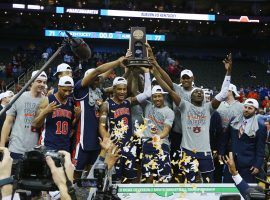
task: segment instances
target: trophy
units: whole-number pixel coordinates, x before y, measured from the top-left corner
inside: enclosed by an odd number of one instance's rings
[[[131,27],[131,33],[129,43],[129,49],[131,50],[132,54],[132,56],[128,59],[127,64],[128,67],[140,66],[147,67],[151,66],[151,65],[148,60],[147,55],[147,50],[145,45],[146,41],[146,32],[145,27]]]

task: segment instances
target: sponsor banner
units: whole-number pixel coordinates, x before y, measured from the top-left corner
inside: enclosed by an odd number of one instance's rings
[[[153,12],[141,11],[137,11],[117,10],[113,10],[101,9],[100,11],[100,15],[105,16],[110,16],[127,17],[131,17],[148,18],[167,19],[175,19],[188,20],[215,21],[215,15],[205,14],[195,14],[181,13],[177,13],[157,12]]]
[[[129,40],[130,36],[130,33],[122,33],[118,32],[114,33],[104,32],[95,32],[77,31],[67,31],[74,37],[86,38],[101,39],[112,39]],[[66,33],[65,35],[65,30],[45,30],[45,36],[48,37],[67,37]],[[146,37],[148,41],[165,41],[165,35],[155,34],[147,34]]]
[[[118,192],[118,196],[122,199],[139,200],[145,199],[150,200],[161,200],[165,199],[168,200],[192,200],[196,199],[205,200],[217,200],[222,195],[234,194],[241,195],[237,189],[234,184],[119,184]]]

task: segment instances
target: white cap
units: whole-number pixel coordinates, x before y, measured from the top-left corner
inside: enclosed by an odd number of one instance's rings
[[[85,77],[89,74],[95,70],[96,69],[90,68],[92,69],[87,69],[89,70],[85,71],[84,77]]]
[[[204,93],[205,96],[211,96],[211,91],[209,89],[205,88],[203,89],[202,89]]]
[[[191,70],[188,70],[186,69],[181,71],[181,76],[179,77],[184,77],[182,76],[186,75],[190,77],[193,77],[193,74]]]
[[[230,84],[229,87],[228,91],[229,90],[232,91],[232,93],[233,91],[236,97],[240,97],[239,92],[238,94],[237,89],[235,85],[234,84]]]
[[[74,87],[74,82],[72,78],[68,76],[62,76],[64,77],[60,77],[58,84],[58,86],[67,86]]]
[[[164,90],[160,87],[162,86],[156,85],[154,87],[153,85],[152,91],[152,95],[155,94],[166,94],[169,92],[164,92]]]
[[[259,105],[257,100],[252,98],[249,98],[245,100],[244,105],[256,107],[254,108],[258,109],[259,107]]]
[[[15,95],[14,94],[13,92],[8,90],[9,91],[4,92],[0,94],[0,100],[6,97],[10,97]]]
[[[54,72],[54,76],[58,74],[56,73],[67,71],[72,71],[71,67],[67,64],[65,63],[61,63],[63,64],[59,64],[57,67],[57,70],[55,74]]]
[[[127,80],[125,78],[121,77],[116,77],[113,81],[113,86],[121,84],[123,84],[127,85]]]
[[[154,76],[151,82],[157,81],[155,77]]]
[[[36,79],[39,79],[47,81],[47,76],[45,72],[43,70],[41,73]],[[32,78],[36,75],[39,70],[35,70],[37,71],[33,71],[31,77]]]

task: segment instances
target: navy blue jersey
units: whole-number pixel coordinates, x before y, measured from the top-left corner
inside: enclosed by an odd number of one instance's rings
[[[108,124],[109,132],[112,136],[113,133],[113,138],[117,137],[117,141],[116,143],[122,147],[125,146],[126,142],[128,142],[132,135],[132,129],[131,110],[131,106],[129,100],[125,100],[120,104],[115,103],[112,99],[108,99]]]
[[[76,133],[76,146],[80,143],[83,150],[89,151],[96,150],[100,149],[98,137],[99,137],[98,127],[99,119],[99,109],[95,108],[95,105],[90,106],[89,101],[89,87],[82,87],[81,83],[82,81],[83,80],[79,80],[75,85],[74,90],[74,98],[76,101],[76,106],[79,106],[81,109],[81,114]],[[102,99],[104,100],[106,98],[103,93]]]
[[[50,149],[59,150],[65,150],[69,152],[70,148],[70,137],[72,130],[72,122],[74,118],[74,102],[72,98],[68,98],[66,104],[62,104],[57,100],[56,96],[52,94],[48,96],[49,102],[50,103],[54,101],[57,102],[57,105],[61,105],[56,110],[51,113],[48,114],[45,120],[45,124],[43,132],[44,145]]]

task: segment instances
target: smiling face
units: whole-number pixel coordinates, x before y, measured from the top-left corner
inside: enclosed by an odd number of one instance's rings
[[[246,105],[244,105],[243,112],[243,114],[245,118],[249,118],[255,115],[256,113],[256,108],[252,106]]]
[[[73,91],[73,87],[69,86],[58,86],[58,93],[62,100],[63,98],[63,100],[66,99],[70,96]]]
[[[160,108],[164,106],[164,95],[160,93],[155,93],[157,94],[153,94],[152,97],[152,101],[155,106],[156,107]]]
[[[44,91],[46,83],[47,83],[47,81],[43,79],[37,79],[32,83],[31,90],[35,91],[33,92],[42,93]]]
[[[204,99],[204,93],[202,89],[198,88],[199,89],[196,89],[192,92],[191,97],[191,101],[197,103],[202,103]]]
[[[121,102],[122,101],[124,101],[127,95],[127,85],[125,84],[120,84],[113,86],[114,98],[117,100]]]
[[[187,75],[183,75],[180,80],[181,83],[183,88],[188,89],[192,88],[192,82],[194,81],[194,77],[192,77],[194,76],[190,77]]]

